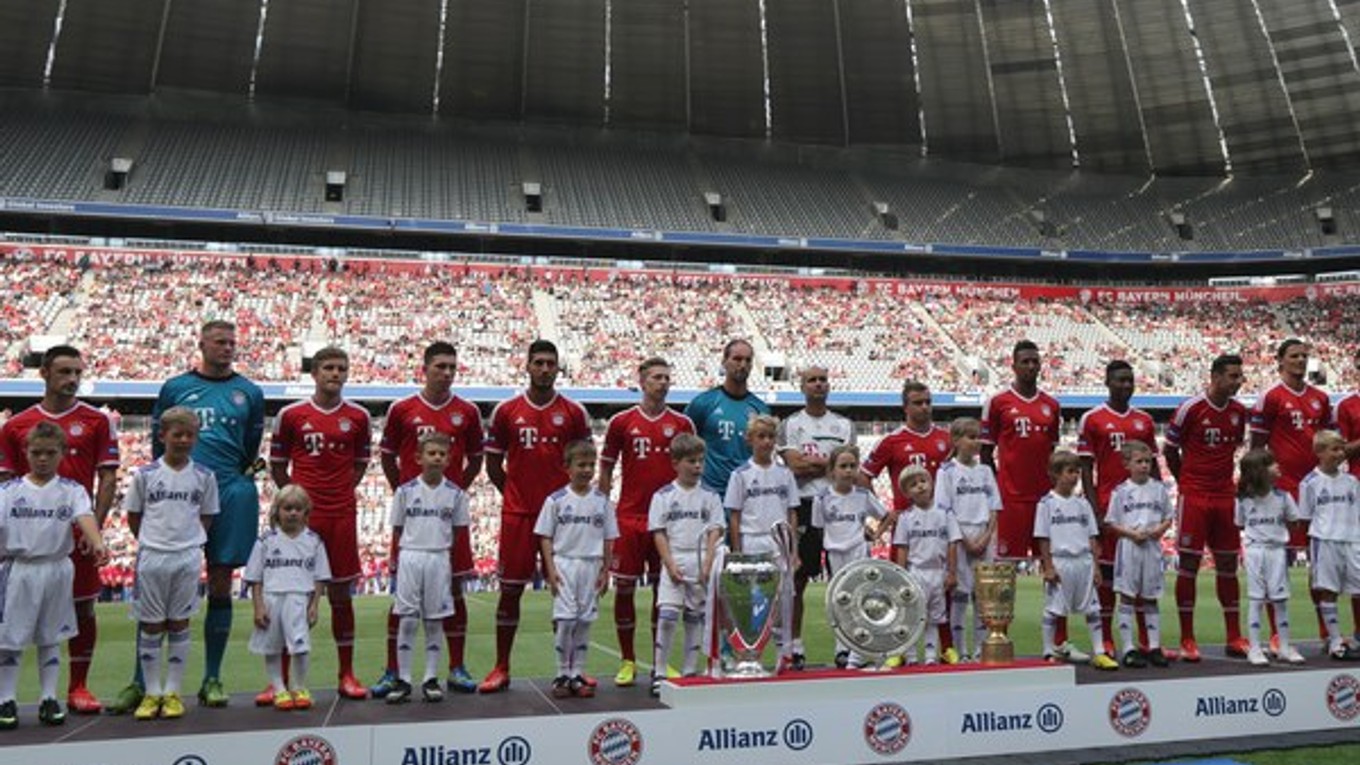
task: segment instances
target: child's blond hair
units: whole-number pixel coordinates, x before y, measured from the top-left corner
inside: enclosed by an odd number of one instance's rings
[[[1053,452],[1049,460],[1048,470],[1050,477],[1055,478],[1069,468],[1080,469],[1081,463],[1079,456],[1071,451],[1064,449],[1060,449]]]
[[[672,462],[677,462],[691,457],[702,456],[706,453],[706,443],[696,435],[688,433],[680,433],[673,438],[670,447],[670,454]]]
[[[909,464],[899,474],[897,478],[897,485],[903,492],[907,491],[907,483],[909,479],[919,475],[924,475],[927,479],[931,479],[930,472],[924,466],[916,464]]]
[[[1345,446],[1346,440],[1337,431],[1331,430],[1320,430],[1315,435],[1313,441],[1313,449],[1315,454],[1319,454],[1325,450],[1335,445]]]
[[[746,437],[749,440],[754,432],[763,429],[767,429],[772,433],[778,433],[779,420],[775,416],[767,414],[758,414],[751,417],[748,422],[746,432]]]
[[[593,441],[586,439],[581,439],[570,442],[565,446],[563,456],[564,460],[564,464],[569,465],[575,460],[582,456],[589,456],[593,459],[598,453]]]
[[[159,427],[162,434],[167,433],[173,428],[178,427],[198,432],[201,425],[198,415],[190,408],[183,406],[173,406],[161,414],[159,420]]]
[[[270,508],[269,520],[271,528],[277,529],[279,525],[279,508],[285,505],[300,505],[304,510],[304,514],[309,515],[313,507],[312,501],[305,489],[295,483],[291,483],[280,489],[276,494]]]

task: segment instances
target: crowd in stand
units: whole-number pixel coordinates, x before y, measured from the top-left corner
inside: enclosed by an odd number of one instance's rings
[[[193,341],[179,330],[186,318],[223,318],[237,323],[243,356],[238,362],[258,381],[300,381],[302,345],[336,344],[353,350],[355,382],[414,383],[412,349],[430,337],[447,337],[461,350],[458,380],[465,385],[514,385],[519,378],[522,348],[535,336],[559,337],[564,353],[564,384],[583,387],[622,387],[630,384],[635,359],[652,352],[672,358],[677,388],[703,388],[714,384],[721,337],[753,336],[763,363],[794,369],[820,363],[841,389],[883,390],[916,376],[942,392],[987,390],[1008,364],[1006,339],[1018,333],[1038,340],[1046,349],[1044,379],[1050,391],[1097,392],[1103,358],[1136,359],[1143,393],[1174,393],[1197,388],[1204,375],[1195,360],[1207,353],[1241,352],[1250,393],[1273,377],[1274,362],[1267,338],[1284,333],[1311,339],[1322,376],[1347,367],[1345,352],[1360,336],[1360,302],[1329,297],[1278,302],[1157,301],[1134,303],[929,294],[909,298],[859,282],[713,274],[429,265],[401,270],[359,261],[345,268],[319,268],[286,258],[142,258],[78,265],[32,256],[0,258],[5,300],[0,301],[0,365],[7,376],[33,375],[20,365],[26,338],[55,331],[92,352],[92,379],[157,380],[187,369],[194,357]],[[791,387],[792,383],[773,379],[754,386]]]

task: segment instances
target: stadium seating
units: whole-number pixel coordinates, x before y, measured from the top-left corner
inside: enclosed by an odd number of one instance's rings
[[[138,101],[73,108],[39,99],[12,110],[0,126],[0,196],[298,212],[502,222],[541,222],[580,226],[1025,247],[1159,251],[1294,249],[1325,244],[1314,210],[1330,205],[1343,239],[1360,231],[1360,189],[1350,174],[1321,170],[1309,177],[1154,178],[1020,169],[868,153],[699,138],[676,139],[528,126],[505,129],[350,115],[337,122],[262,107],[243,114],[161,116]],[[133,160],[126,188],[109,192],[101,183],[114,155]],[[348,176],[344,202],[326,203],[322,195],[327,170],[344,170]],[[725,223],[710,218],[702,194],[710,191],[721,194],[728,213]],[[528,213],[521,188],[526,181],[541,184],[542,213]],[[897,231],[884,227],[872,208],[884,202],[901,223]],[[1171,213],[1184,215],[1195,236],[1182,241],[1169,221]]]

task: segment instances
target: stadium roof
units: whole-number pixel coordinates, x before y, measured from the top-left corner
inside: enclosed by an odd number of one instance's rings
[[[1360,2],[1352,0],[501,0],[0,0],[0,86],[133,94],[183,89],[257,98],[316,99],[358,110],[602,126],[833,145],[923,146],[930,156],[977,162],[1057,167],[1073,164],[1095,171],[1143,174],[1302,173],[1312,168],[1360,164],[1360,73],[1354,43],[1360,33]]]

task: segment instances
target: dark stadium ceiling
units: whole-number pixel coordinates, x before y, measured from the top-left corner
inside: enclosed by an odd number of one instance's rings
[[[1354,46],[1360,35],[1360,0],[201,0],[0,0],[0,86],[136,94],[183,88],[257,98],[317,99],[359,110],[603,126],[818,144],[924,146],[928,155],[959,160],[1143,174],[1287,173],[1360,164],[1360,71]]]

